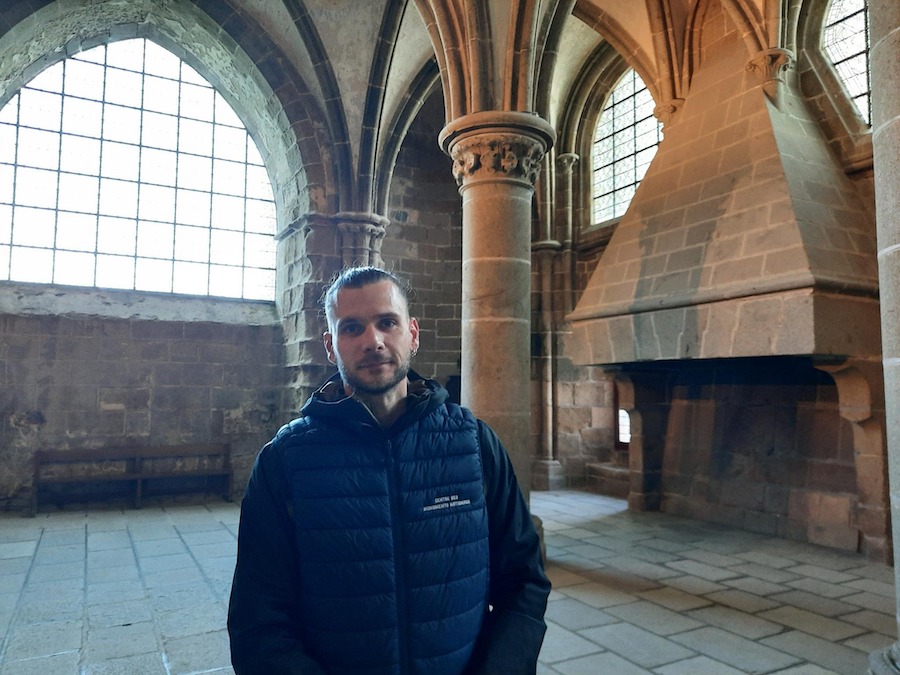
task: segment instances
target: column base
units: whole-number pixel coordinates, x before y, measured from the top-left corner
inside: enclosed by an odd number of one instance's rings
[[[531,489],[541,491],[564,489],[567,485],[567,479],[563,465],[557,460],[537,460],[532,463],[531,482]]]
[[[896,642],[888,648],[871,653],[869,657],[869,666],[868,675],[895,675],[900,674],[900,645]]]

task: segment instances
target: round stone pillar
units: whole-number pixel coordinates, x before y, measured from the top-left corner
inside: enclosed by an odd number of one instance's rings
[[[462,199],[463,235],[462,272],[462,354],[461,359],[462,403],[490,425],[500,437],[511,458],[526,499],[530,485],[530,345],[531,227],[534,186],[544,154],[555,138],[551,126],[538,116],[527,113],[491,111],[468,114],[449,123],[440,134],[441,147],[453,158],[453,171]]]
[[[900,558],[897,553],[900,542],[900,192],[897,181],[900,170],[900,71],[897,66],[900,61],[900,4],[893,0],[869,0],[871,31],[871,64],[874,171],[881,316],[886,419],[889,487],[892,521],[892,542],[895,564],[895,585],[900,592],[900,568],[896,563]],[[900,673],[900,645],[894,643],[891,648],[871,654],[869,672],[879,675],[883,673]]]

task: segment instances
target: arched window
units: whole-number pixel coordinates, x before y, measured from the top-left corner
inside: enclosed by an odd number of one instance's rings
[[[656,152],[662,136],[662,126],[653,114],[655,103],[643,81],[633,69],[629,69],[614,87],[601,114],[595,131],[592,149],[592,223],[596,224],[621,217],[627,209]]]
[[[272,188],[258,150],[239,118],[218,92],[190,66],[156,43],[145,39],[129,39],[95,47],[50,66],[28,83],[0,111],[0,280],[47,283],[263,300],[274,299],[275,265],[275,207]]]
[[[831,61],[851,99],[867,124],[871,124],[871,95],[869,52],[869,29],[867,0],[832,0],[826,19],[822,35],[822,47]]]

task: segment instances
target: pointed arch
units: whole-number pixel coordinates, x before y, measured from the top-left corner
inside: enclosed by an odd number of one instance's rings
[[[329,195],[330,199],[329,209],[336,211],[352,211],[355,198],[354,185],[350,174],[353,162],[347,122],[336,77],[326,50],[311,15],[302,0],[284,0],[285,5],[312,60],[322,93],[325,110],[322,118],[328,129],[329,140],[332,145],[331,169],[335,178],[335,191]]]
[[[357,179],[356,204],[352,207],[359,212],[374,212],[375,204],[378,200],[376,193],[376,157],[388,77],[406,5],[408,0],[388,0],[382,19],[369,76],[365,100],[359,149],[359,164],[357,170]]]
[[[413,121],[425,102],[440,87],[440,72],[436,59],[431,59],[417,74],[387,131],[388,138],[380,155],[375,174],[375,199],[374,208],[376,213],[385,213],[388,206],[391,182],[396,161],[404,140]]]

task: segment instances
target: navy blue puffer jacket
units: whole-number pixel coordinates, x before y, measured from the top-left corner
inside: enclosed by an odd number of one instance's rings
[[[319,416],[301,418],[281,429],[272,445],[281,452],[291,493],[300,567],[298,601],[305,620],[300,630],[312,656],[336,673],[460,673],[471,656],[486,608],[488,588],[488,533],[476,420],[466,409],[442,405],[395,436],[387,437],[371,419],[337,420]],[[378,669],[365,668],[372,663],[384,664]]]
[[[283,427],[257,457],[242,503],[237,558],[228,616],[232,661],[237,675],[405,675],[415,673],[434,675],[534,674],[545,627],[543,617],[550,586],[543,571],[539,541],[508,457],[493,432],[464,408],[446,403],[447,392],[434,381],[415,379],[411,372],[406,411],[390,428],[382,429],[362,403],[345,396],[336,378],[317,391],[303,409],[304,417]]]

